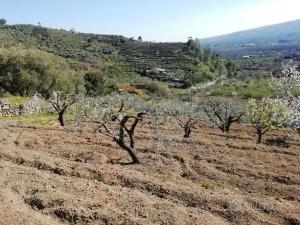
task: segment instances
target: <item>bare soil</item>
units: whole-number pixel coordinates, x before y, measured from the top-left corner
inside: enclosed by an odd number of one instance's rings
[[[93,134],[87,130],[79,132],[56,126],[30,126],[22,124],[6,124],[2,123],[0,132],[0,225],[47,225],[76,224],[83,225],[112,224],[145,225],[150,224],[165,225],[178,224],[191,225],[196,224],[211,225],[234,224],[254,225],[259,224],[300,225],[300,143],[294,141],[289,148],[264,144],[255,144],[255,135],[249,125],[235,125],[228,140],[215,127],[203,123],[197,131],[193,132],[190,139],[183,138],[182,134],[172,128],[171,124],[161,125],[161,129],[152,130],[147,123],[138,128],[136,136],[137,151],[143,165],[132,165],[127,154],[105,136]],[[263,140],[275,138],[283,134],[298,135],[288,130],[270,132]]]

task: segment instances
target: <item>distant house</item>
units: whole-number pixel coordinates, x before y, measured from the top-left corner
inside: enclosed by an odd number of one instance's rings
[[[143,70],[141,74],[155,80],[158,80],[164,82],[170,87],[180,88],[184,87],[185,84],[183,80],[175,77],[177,76],[175,75],[166,69],[161,68],[157,67],[155,67],[149,70]]]
[[[243,47],[252,47],[257,46],[253,43],[249,43],[245,44],[242,44]]]
[[[160,68],[154,67],[156,68],[153,68],[149,70],[145,70],[143,71],[143,75],[146,76],[157,79],[159,78],[163,78],[166,77],[167,73],[168,74],[166,69]]]
[[[255,57],[255,55],[245,55],[241,57],[244,59],[256,58]]]
[[[243,56],[242,57],[242,58],[247,59],[251,58],[250,57],[249,55],[245,55]]]
[[[159,75],[163,75],[167,73],[167,70],[162,68],[152,68],[149,72],[152,74]]]
[[[41,99],[42,99],[42,95],[38,93],[35,93],[35,94],[31,96],[31,98],[33,101],[37,101]]]

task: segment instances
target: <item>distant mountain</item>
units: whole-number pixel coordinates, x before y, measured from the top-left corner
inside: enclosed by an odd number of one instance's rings
[[[213,50],[225,55],[230,56],[256,55],[260,55],[269,56],[279,55],[283,56],[289,54],[300,54],[300,19],[298,20],[267,26],[254,29],[243,31],[233,33],[200,40],[202,46],[211,48]]]

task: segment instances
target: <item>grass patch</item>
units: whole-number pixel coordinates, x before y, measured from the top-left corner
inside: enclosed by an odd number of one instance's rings
[[[17,105],[23,104],[29,101],[31,99],[27,97],[15,96],[10,96],[8,97],[0,99],[3,100],[7,102],[8,104]]]
[[[290,138],[294,141],[299,142],[300,142],[300,133],[297,135],[295,135]]]
[[[33,114],[31,115],[12,117],[0,117],[0,120],[3,121],[8,121],[21,122],[38,125],[53,125],[58,124],[57,117],[58,119],[58,117],[57,113],[53,112],[48,112],[50,113]],[[65,115],[65,119],[66,121],[74,119],[75,116],[74,113],[66,113]]]
[[[267,97],[272,95],[273,91],[269,84],[271,82],[270,81],[266,79],[264,80],[254,80],[248,83],[246,83],[239,81],[234,82],[236,83],[230,84],[223,84],[225,85],[220,84],[217,88],[213,89],[211,93],[212,96],[226,96],[230,97],[237,96],[251,98],[260,98]]]
[[[211,180],[206,180],[202,182],[201,181],[201,186],[206,189],[214,190],[219,187],[221,186],[218,182]]]

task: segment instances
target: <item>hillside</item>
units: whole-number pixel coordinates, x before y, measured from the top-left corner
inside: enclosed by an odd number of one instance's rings
[[[297,20],[289,22],[267,26],[249,30],[238,32],[220,36],[204,39],[201,40],[201,45],[205,47],[209,47],[213,50],[217,51],[225,55],[230,56],[234,56],[241,57],[239,56],[249,55],[280,56],[285,57],[290,56],[299,57],[300,53],[300,20]]]
[[[186,52],[186,43],[162,43],[140,42],[123,36],[111,35],[105,35],[78,33],[74,31],[59,30],[30,25],[8,25],[0,27],[0,41],[4,43],[21,43],[26,46],[33,47],[67,58],[90,61],[96,61],[100,58],[106,60],[114,60],[116,63],[125,67],[129,70],[138,71],[145,69],[150,69],[154,67],[160,67],[174,71],[179,70],[186,70],[194,65],[196,59]]]

